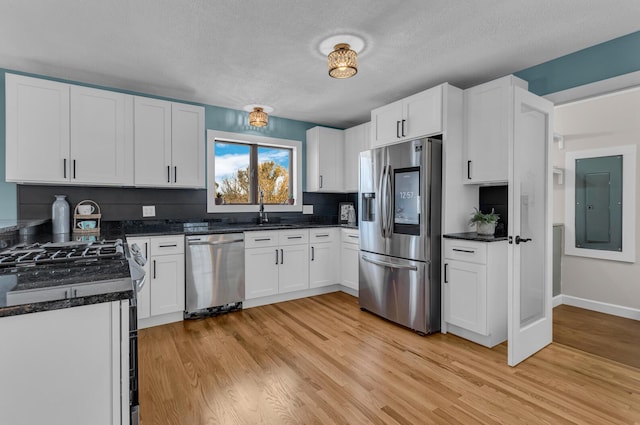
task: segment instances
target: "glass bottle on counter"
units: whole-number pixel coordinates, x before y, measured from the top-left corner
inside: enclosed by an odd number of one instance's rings
[[[66,234],[70,233],[70,207],[66,199],[66,195],[54,195],[56,199],[52,205],[52,234]]]

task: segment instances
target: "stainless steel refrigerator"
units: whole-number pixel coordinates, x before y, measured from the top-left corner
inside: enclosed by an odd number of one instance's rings
[[[423,334],[440,331],[440,259],[442,170],[441,161],[442,143],[436,139],[418,139],[362,152],[359,158],[359,196],[358,200],[360,244],[359,269],[359,301],[361,308]]]

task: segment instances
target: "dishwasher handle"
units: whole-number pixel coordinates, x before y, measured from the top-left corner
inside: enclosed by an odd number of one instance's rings
[[[204,245],[215,246],[236,243],[244,242],[244,239],[237,239],[222,241],[209,241],[189,240],[188,238],[188,242],[187,242],[189,246],[199,246]]]

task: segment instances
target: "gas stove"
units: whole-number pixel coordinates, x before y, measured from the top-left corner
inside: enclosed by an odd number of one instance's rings
[[[37,243],[18,245],[0,252],[0,268],[9,267],[67,263],[80,263],[95,262],[113,259],[125,259],[125,252],[122,240],[118,239],[114,240],[90,241],[77,241],[57,243],[50,242],[43,244]]]

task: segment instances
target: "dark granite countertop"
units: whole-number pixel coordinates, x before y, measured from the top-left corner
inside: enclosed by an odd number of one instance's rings
[[[50,221],[49,219],[42,219],[20,220],[10,220],[2,219],[0,222],[0,233],[8,233],[18,231],[23,231],[40,225],[46,223]]]
[[[463,233],[456,233],[444,234],[442,238],[453,239],[464,240],[484,242],[493,242],[504,241],[508,240],[508,236],[491,236],[479,235],[475,232],[467,232]]]
[[[358,225],[336,224],[308,223],[266,223],[262,225],[251,223],[204,223],[164,223],[140,224],[133,226],[123,226],[124,235],[130,237],[141,236],[157,236],[181,234],[190,235],[212,234],[235,233],[249,231],[284,230],[290,229],[311,228],[337,227],[353,229],[358,229]]]

